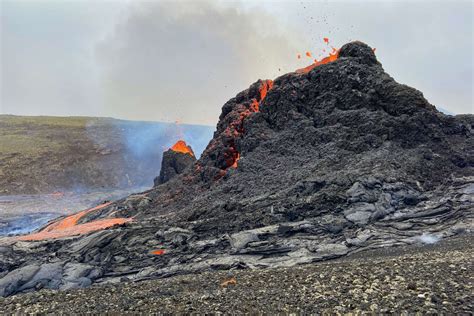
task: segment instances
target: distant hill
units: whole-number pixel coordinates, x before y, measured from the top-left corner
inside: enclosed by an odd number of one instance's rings
[[[126,121],[108,118],[78,117],[31,117],[0,115],[0,195],[48,193],[59,191],[78,191],[108,188],[121,188],[153,185],[153,178],[159,175],[162,152],[179,139],[185,139],[193,148],[198,156],[212,137],[213,128],[208,126],[188,125],[179,125],[170,123]]]

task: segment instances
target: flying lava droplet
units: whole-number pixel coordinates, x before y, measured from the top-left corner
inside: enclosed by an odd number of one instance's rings
[[[311,53],[308,51],[307,50],[306,55],[307,57],[311,57]]]

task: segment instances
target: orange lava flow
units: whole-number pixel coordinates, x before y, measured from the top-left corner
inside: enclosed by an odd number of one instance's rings
[[[70,228],[77,225],[78,220],[87,214],[91,212],[105,207],[111,204],[112,203],[108,202],[97,206],[93,208],[81,211],[75,214],[68,216],[65,218],[49,225],[40,232],[49,232],[57,230],[62,230]]]
[[[26,241],[37,241],[41,240],[62,238],[85,234],[92,232],[101,230],[117,225],[122,225],[133,220],[130,218],[113,218],[111,219],[104,219],[82,224],[77,225],[63,229],[56,230],[50,231],[43,231],[36,233],[28,235],[18,237],[17,240]]]
[[[46,227],[39,232],[23,236],[17,237],[17,240],[24,241],[35,241],[62,238],[85,234],[91,232],[105,229],[117,225],[122,225],[133,220],[130,218],[116,218],[102,219],[82,224],[78,224],[78,221],[84,216],[89,213],[104,208],[112,203],[104,203],[93,208],[81,211],[51,224]]]
[[[191,148],[187,145],[185,141],[181,140],[178,140],[170,149],[173,151],[188,154],[189,154],[192,156],[194,156],[194,154]]]

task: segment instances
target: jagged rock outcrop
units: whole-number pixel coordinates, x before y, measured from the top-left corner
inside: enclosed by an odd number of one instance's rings
[[[240,158],[240,140],[246,132],[244,126],[245,120],[254,114],[259,112],[260,103],[265,99],[266,95],[273,85],[271,80],[259,80],[250,86],[250,88],[242,92],[224,104],[214,136],[207,147],[199,162],[200,167],[199,171],[202,177],[205,182],[213,181],[224,175],[229,168],[236,169]]]
[[[18,269],[54,262],[87,264],[102,272],[85,276],[92,282],[106,282],[126,279],[139,280],[214,269],[259,268],[294,265],[337,257],[372,248],[411,244],[472,232],[474,215],[474,115],[447,116],[437,111],[418,90],[398,83],[385,72],[371,48],[359,41],[343,45],[334,61],[282,76],[272,81],[258,81],[224,105],[215,134],[201,158],[184,172],[146,192],[128,197],[87,216],[83,221],[112,217],[134,218],[124,226],[69,239],[34,242],[4,241],[0,249],[0,286],[10,294],[32,289],[21,286],[34,278],[19,277]],[[57,288],[72,281],[62,276],[60,282],[48,282],[47,286]]]
[[[193,165],[197,161],[191,147],[187,145],[184,141],[178,141],[173,147],[163,153],[163,155],[160,173],[158,177],[154,179],[155,186],[162,184],[167,182],[176,176],[183,173],[186,169]]]

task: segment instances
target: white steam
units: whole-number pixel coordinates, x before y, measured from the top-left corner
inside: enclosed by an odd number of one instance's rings
[[[426,233],[424,233],[420,236],[415,237],[416,240],[424,244],[435,244],[441,240],[442,239],[438,236],[432,234]]]

